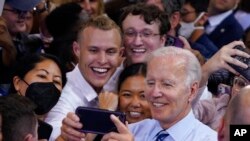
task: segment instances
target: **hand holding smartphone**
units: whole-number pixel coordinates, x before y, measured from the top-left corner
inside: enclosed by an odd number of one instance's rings
[[[242,68],[238,66],[232,64],[228,64],[232,67],[239,73],[248,80],[250,81],[250,58],[247,58],[239,56],[235,55],[237,56],[233,56],[234,58],[248,65],[248,68],[244,69],[246,68]],[[240,50],[244,52],[249,53],[249,51],[247,51],[247,48],[242,48],[244,47],[237,45],[239,46],[235,46],[234,48]]]
[[[114,131],[112,132],[117,132],[116,126],[115,125],[111,120],[110,118],[111,114],[112,114],[118,117],[122,123],[123,122],[125,125],[126,118],[125,114],[121,112],[105,110],[96,108],[84,107],[78,107],[75,112],[76,114],[80,119],[80,121],[83,125],[82,129],[80,129],[81,132],[99,134],[104,134]]]

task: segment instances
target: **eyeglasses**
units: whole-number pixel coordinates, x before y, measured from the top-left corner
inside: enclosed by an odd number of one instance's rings
[[[142,39],[146,39],[151,38],[158,35],[161,35],[157,33],[153,33],[152,31],[143,31],[139,32],[133,31],[126,31],[125,30],[124,35],[129,38],[133,38],[133,39],[139,35]]]
[[[234,80],[233,81],[233,85],[238,88],[240,89],[250,84],[250,82],[244,78],[239,76],[235,76]]]
[[[16,9],[8,9],[4,8],[3,10],[8,11],[14,14],[18,15],[18,18],[24,18],[28,12],[29,11],[23,11]]]

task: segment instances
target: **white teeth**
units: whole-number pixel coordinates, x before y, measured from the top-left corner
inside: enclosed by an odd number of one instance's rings
[[[130,112],[128,113],[132,116],[130,117],[140,117],[141,115],[141,113],[137,112]]]
[[[132,49],[133,52],[139,53],[143,53],[147,50],[142,48],[138,48],[136,49]]]
[[[154,103],[152,104],[156,107],[160,107],[164,105],[165,104],[158,103]]]
[[[93,68],[93,70],[100,73],[104,73],[108,71],[108,69],[100,68]]]

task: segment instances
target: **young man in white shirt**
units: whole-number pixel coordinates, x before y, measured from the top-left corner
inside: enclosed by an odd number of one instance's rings
[[[45,120],[53,126],[53,131],[50,140],[53,141],[61,134],[61,137],[65,140],[72,140],[72,138],[81,138],[81,133],[74,130],[76,137],[71,138],[66,129],[61,132],[60,128],[65,129],[65,126],[62,126],[63,117],[64,119],[67,114],[73,114],[78,106],[108,108],[112,107],[114,109],[116,108],[117,104],[116,100],[117,96],[116,94],[104,93],[104,99],[107,100],[106,103],[110,102],[109,106],[105,105],[98,105],[101,103],[97,96],[102,92],[104,85],[109,85],[108,81],[115,72],[117,67],[120,65],[120,61],[122,54],[122,38],[120,29],[112,20],[105,16],[99,16],[89,20],[79,31],[78,35],[78,39],[73,44],[73,48],[76,55],[79,59],[79,63],[78,64],[73,71],[67,74],[67,78],[68,80],[63,90],[60,98],[57,104],[51,111]]]

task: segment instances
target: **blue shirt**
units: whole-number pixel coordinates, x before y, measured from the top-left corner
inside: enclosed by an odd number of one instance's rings
[[[166,132],[170,135],[163,140],[165,141],[217,141],[217,133],[209,127],[205,125],[195,118],[193,113],[191,110],[188,115],[184,118],[175,124],[171,127],[167,129],[166,128]],[[162,128],[157,120],[151,119],[145,119],[145,120],[132,124],[129,125],[129,128],[133,135],[134,135],[135,141],[154,141],[158,132],[162,130]]]

